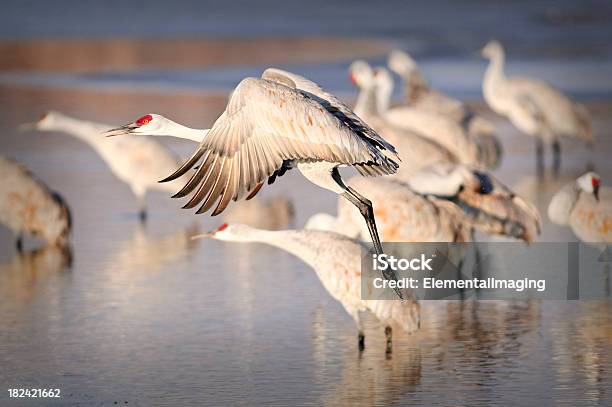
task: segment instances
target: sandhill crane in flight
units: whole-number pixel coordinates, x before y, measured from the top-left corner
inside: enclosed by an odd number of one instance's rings
[[[283,197],[278,196],[271,199],[263,200],[253,200],[243,201],[225,211],[224,220],[229,223],[239,223],[260,228],[274,230],[287,228],[293,220],[294,212],[292,202]],[[134,124],[134,133],[144,132],[148,135],[181,138],[200,143],[208,130],[191,128],[177,123],[159,114],[151,113],[138,119]]]
[[[238,224],[224,224],[216,230],[205,235],[218,240],[234,242],[256,242],[268,244],[284,250],[296,256],[313,268],[324,287],[333,298],[339,301],[347,312],[354,320],[359,330],[359,347],[363,350],[365,338],[359,312],[369,311],[386,325],[387,345],[391,345],[392,324],[400,327],[409,334],[420,326],[420,307],[418,301],[411,299],[403,301],[371,300],[362,300],[361,287],[361,261],[362,251],[366,248],[359,242],[337,233],[314,230],[294,230],[272,231],[258,229]]]
[[[377,231],[371,202],[352,188],[345,185],[338,170],[339,166],[351,166],[364,176],[395,174],[398,167],[396,149],[381,137],[339,100],[308,79],[279,69],[269,68],[258,78],[244,78],[235,89],[225,110],[206,133],[200,144],[191,157],[164,181],[174,180],[196,166],[197,169],[183,188],[173,196],[182,197],[194,192],[184,208],[192,208],[201,204],[196,213],[205,212],[216,206],[211,215],[220,214],[231,201],[254,196],[267,179],[269,184],[294,166],[312,183],[341,195],[358,207],[368,226],[376,253],[383,253]],[[153,119],[143,124],[138,121],[110,131],[109,135],[128,134],[153,134],[148,131]],[[174,137],[182,137],[182,131],[173,133]],[[387,278],[396,278],[388,272]]]
[[[23,125],[24,129],[33,128],[43,131],[53,131],[62,132],[73,136],[87,143],[106,163],[114,175],[120,180],[126,183],[137,198],[140,206],[140,220],[145,222],[147,214],[145,203],[145,195],[148,190],[156,190],[171,192],[175,190],[176,185],[160,184],[159,180],[176,169],[180,164],[179,158],[170,151],[159,142],[146,137],[120,138],[109,140],[102,137],[100,133],[108,129],[110,125],[81,120],[56,112],[49,112],[35,123]]]
[[[435,141],[421,136],[411,130],[392,125],[379,114],[376,97],[377,84],[374,80],[374,74],[372,69],[366,61],[358,60],[352,63],[349,68],[349,80],[360,89],[353,111],[377,132],[396,147],[402,160],[402,164],[393,178],[406,179],[419,170],[434,163],[443,162],[458,162],[456,156]]]
[[[499,114],[507,117],[515,127],[524,133],[536,138],[536,161],[538,173],[542,174],[544,167],[544,142],[552,144],[553,160],[553,167],[555,174],[559,174],[561,149],[560,138],[567,137],[581,140],[591,145],[594,141],[589,114],[584,106],[573,102],[560,91],[541,81],[528,78],[516,77],[507,77],[504,72],[505,55],[502,45],[497,41],[489,41],[482,50],[482,56],[490,60],[490,62],[483,79],[483,92],[485,100],[491,109]]]
[[[399,50],[394,50],[389,54],[388,61],[389,68],[400,76],[404,82],[404,98],[408,106],[421,110],[440,114],[453,120],[462,126],[475,141],[479,149],[479,153],[483,167],[491,169],[498,166],[501,160],[502,151],[501,144],[496,136],[493,124],[473,111],[466,103],[430,88],[416,63],[406,52]]]
[[[68,243],[68,239],[71,228],[71,219],[69,207],[61,196],[56,192],[52,191],[23,166],[0,155],[0,174],[2,174],[2,181],[0,185],[0,223],[4,224],[17,235],[16,245],[19,252],[23,249],[23,235],[27,234],[44,240],[51,245],[64,246]]]
[[[612,243],[612,188],[601,186],[600,178],[596,173],[588,172],[573,182],[560,189],[551,200],[548,209],[548,215],[551,221],[560,225],[568,225],[579,239],[585,242],[607,244]]]

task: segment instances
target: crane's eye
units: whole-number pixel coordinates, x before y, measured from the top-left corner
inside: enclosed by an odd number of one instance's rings
[[[147,115],[141,117],[135,122],[138,127],[139,125],[139,127],[147,124],[153,120],[153,118],[151,115],[147,114]]]

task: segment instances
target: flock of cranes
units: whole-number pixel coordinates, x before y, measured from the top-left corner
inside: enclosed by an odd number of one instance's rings
[[[349,67],[350,81],[360,89],[354,109],[303,76],[274,68],[266,69],[260,78],[244,78],[234,89],[226,107],[210,129],[191,129],[152,112],[120,127],[83,121],[53,111],[23,128],[68,133],[87,143],[98,153],[118,179],[127,184],[139,202],[141,220],[146,221],[145,195],[148,190],[159,190],[187,200],[182,208],[197,208],[196,213],[222,214],[231,202],[254,198],[265,183],[271,184],[294,168],[312,183],[339,195],[337,216],[321,213],[311,217],[303,230],[275,230],[279,225],[263,223],[260,228],[233,223],[224,225],[206,235],[223,241],[268,243],[294,254],[312,267],[328,292],[343,305],[359,327],[359,345],[365,346],[359,312],[369,310],[384,323],[389,345],[393,324],[408,332],[419,327],[419,304],[405,291],[396,290],[402,301],[362,300],[360,288],[362,241],[371,241],[376,252],[383,253],[381,241],[430,242],[462,242],[474,240],[474,231],[534,242],[541,230],[538,210],[489,173],[502,161],[502,144],[493,124],[460,101],[430,88],[415,61],[403,51],[393,51],[388,58],[389,68],[403,79],[404,104],[392,107],[393,76],[389,70],[358,60]],[[491,61],[483,80],[484,98],[492,110],[508,118],[520,131],[536,138],[537,171],[543,171],[543,144],[552,145],[555,172],[560,170],[560,138],[569,137],[594,143],[587,110],[544,82],[504,76],[504,50],[498,42],[492,40],[481,51]],[[58,245],[66,244],[70,228],[70,212],[65,202],[18,164],[0,157],[0,167],[4,180],[0,187],[0,221],[16,232],[19,250],[24,232]],[[581,240],[606,244],[612,240],[612,195],[595,173],[588,173],[557,193],[547,212],[552,222],[569,225]],[[199,143],[192,154],[184,163],[151,136],[174,137]],[[263,218],[264,207],[255,205],[248,216],[234,213],[234,219]],[[340,176],[339,167],[352,167],[361,175],[347,180]],[[282,201],[271,211],[281,212],[291,204]],[[394,280],[392,271],[384,276]],[[284,217],[292,216],[289,208]]]

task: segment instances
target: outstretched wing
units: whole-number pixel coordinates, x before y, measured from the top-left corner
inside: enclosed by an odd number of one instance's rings
[[[256,191],[265,180],[283,168],[283,163],[289,160],[308,161],[323,161],[354,166],[363,174],[371,175],[395,173],[397,163],[387,157],[367,139],[361,136],[307,93],[288,87],[282,83],[256,78],[245,78],[235,89],[225,111],[217,120],[192,156],[173,174],[164,181],[178,178],[200,162],[199,167],[184,187],[174,196],[181,197],[195,191],[185,208],[190,208],[202,203],[197,213],[205,212],[219,201],[212,215],[220,214],[232,199],[237,201],[248,191]]]
[[[336,97],[321,88],[318,84],[303,77],[277,68],[267,68],[262,75],[262,78],[283,84],[291,88],[294,88],[305,92],[308,96],[317,101],[339,120],[349,127],[358,134],[370,141],[380,149],[389,151],[399,161],[399,157],[394,146],[387,142],[354,113],[350,108]]]

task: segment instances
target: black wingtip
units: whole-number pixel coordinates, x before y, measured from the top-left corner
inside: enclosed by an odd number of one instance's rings
[[[183,209],[190,209],[194,208],[197,204],[197,202],[193,202],[192,201],[188,202],[180,208]],[[197,212],[196,213],[197,215]]]
[[[169,176],[163,179],[158,181],[158,183],[164,183],[172,181],[179,177],[175,176],[176,173],[174,173]]]

